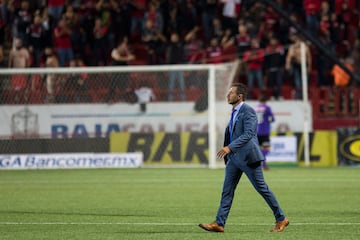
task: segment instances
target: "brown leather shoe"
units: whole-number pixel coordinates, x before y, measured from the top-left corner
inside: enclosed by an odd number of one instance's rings
[[[287,218],[286,218],[282,221],[276,222],[276,224],[273,230],[271,231],[274,232],[282,232],[289,224],[289,222]]]
[[[213,222],[209,224],[199,224],[199,227],[207,231],[214,232],[224,232],[224,227],[219,225],[214,221],[215,222]]]

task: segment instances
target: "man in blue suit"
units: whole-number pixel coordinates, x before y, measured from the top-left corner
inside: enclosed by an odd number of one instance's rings
[[[276,221],[276,225],[271,232],[282,232],[289,223],[274,195],[265,182],[262,170],[261,163],[264,158],[257,139],[257,117],[254,109],[245,103],[247,93],[247,89],[245,85],[240,83],[234,83],[227,96],[228,103],[232,105],[233,109],[228,126],[225,133],[224,147],[218,151],[217,156],[224,159],[226,166],[221,200],[215,221],[209,224],[199,224],[199,226],[205,230],[213,232],[224,232],[224,228],[232,203],[236,187],[243,173],[245,173],[252,184],[257,191],[262,196],[273,212]]]

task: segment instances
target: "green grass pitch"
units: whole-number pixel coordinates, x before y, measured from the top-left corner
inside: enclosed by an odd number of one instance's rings
[[[213,233],[204,231],[196,225],[213,221],[219,204],[224,169],[157,169],[153,168],[129,169],[40,170],[22,171],[0,171],[0,240],[79,239],[89,240],[94,239],[143,240],[147,239],[160,240],[181,240],[244,239],[259,240],[264,239],[309,240],[313,239],[340,240],[360,239],[360,168],[285,168],[275,167],[264,173],[267,182],[277,197],[290,222],[289,226],[283,233],[270,233],[274,223],[274,219],[264,200],[256,193],[245,176],[240,181],[224,233]]]

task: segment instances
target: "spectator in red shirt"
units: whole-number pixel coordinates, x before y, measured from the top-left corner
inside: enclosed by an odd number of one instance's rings
[[[245,52],[246,51],[250,49],[250,44],[251,40],[247,27],[244,23],[243,21],[239,21],[238,30],[238,34],[235,36],[227,39],[223,39],[223,43],[224,49],[226,49],[234,44],[237,48],[237,58],[242,59]],[[246,75],[246,64],[244,64],[241,60],[238,67],[239,68],[238,73],[242,76]]]
[[[257,84],[258,86],[261,90],[265,90],[265,86],[264,82],[262,69],[263,69],[264,58],[265,54],[264,55],[264,50],[259,47],[259,42],[256,38],[252,38],[254,39],[251,39],[251,49],[245,52],[243,57],[243,61],[248,64],[248,79],[249,97],[252,98],[251,93],[254,86],[254,81],[256,77],[257,80]]]
[[[350,9],[355,9],[355,4],[356,6],[355,1],[357,0],[335,0],[335,10],[336,14],[340,14],[342,10],[343,6],[343,4],[345,1],[348,5]]]
[[[330,19],[329,15],[325,14],[323,14],[322,16],[321,14],[320,23],[320,32],[322,32],[324,34],[330,34]]]
[[[210,40],[210,44],[205,50],[205,58],[204,62],[208,63],[212,63],[216,64],[224,62],[223,61],[223,50],[219,42],[218,38],[214,37]]]
[[[88,91],[87,81],[88,75],[89,74],[84,72],[84,73],[77,74],[79,73],[72,73],[67,80],[69,86],[74,92],[74,101],[76,102],[87,103],[91,102],[91,97]],[[70,61],[70,67],[86,67],[85,63],[83,61],[79,55],[76,55],[74,59],[75,60]]]
[[[224,43],[224,47],[226,48],[231,46],[232,45],[236,45],[238,50],[237,53],[239,58],[242,58],[245,51],[249,50],[250,48],[251,36],[250,38],[247,27],[241,20],[238,26],[238,34]]]
[[[203,43],[202,39],[200,38],[198,33],[200,29],[197,25],[190,31],[186,34],[184,38],[185,42],[184,47],[184,52],[183,61],[186,63],[196,63],[202,59]]]
[[[47,3],[49,15],[54,19],[55,23],[60,20],[61,17],[64,9],[65,1],[66,0],[48,0]]]
[[[320,10],[321,0],[304,0],[303,3],[305,11],[306,17],[306,22],[307,28],[314,36],[317,34],[319,27],[319,25],[318,14]]]
[[[278,24],[279,19],[280,19],[278,15],[273,9],[271,6],[268,6],[266,11],[264,15],[264,20],[265,26],[263,27],[267,30],[265,31],[273,31],[276,29],[274,29]]]
[[[66,19],[60,19],[59,23],[58,21],[58,26],[54,29],[55,45],[59,59],[60,66],[63,67],[70,62],[74,58],[73,56],[73,52],[71,42],[71,34],[72,30],[71,30],[70,26],[68,26],[65,20]]]
[[[349,30],[351,25],[352,19],[352,10],[350,9],[349,2],[347,1],[343,1],[341,5],[341,10],[339,14],[338,13],[338,17],[341,29],[342,29],[342,35],[341,37],[343,41],[348,41],[349,39],[350,32]]]

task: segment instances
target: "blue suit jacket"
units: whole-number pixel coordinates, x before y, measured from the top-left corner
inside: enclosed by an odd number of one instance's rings
[[[244,102],[237,114],[235,120],[232,135],[232,141],[230,144],[230,138],[229,125],[226,129],[225,133],[224,146],[228,146],[232,151],[224,157],[225,163],[230,160],[235,161],[245,161],[249,165],[253,165],[265,159],[261,151],[258,141],[256,132],[258,123],[256,113],[254,109]]]

